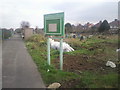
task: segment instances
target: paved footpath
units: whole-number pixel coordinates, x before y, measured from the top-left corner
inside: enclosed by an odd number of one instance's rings
[[[3,56],[2,59],[3,57],[2,72],[2,81],[3,79],[2,86],[4,88],[45,88],[45,86],[42,80],[41,76],[37,70],[37,67],[33,61],[31,57],[27,51],[27,50],[23,41],[19,36],[20,35],[14,35],[11,39],[7,40],[6,39],[3,43],[3,53],[2,51]]]

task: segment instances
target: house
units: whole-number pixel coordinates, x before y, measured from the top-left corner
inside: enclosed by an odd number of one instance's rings
[[[118,29],[118,28],[120,25],[120,20],[116,19],[115,20],[109,23],[111,29]]]
[[[95,25],[93,24],[88,22],[88,24],[87,22],[84,26],[84,30],[88,30],[89,29],[93,26]]]
[[[102,21],[99,21],[98,23],[94,25],[95,28],[99,28],[102,23]]]
[[[44,30],[45,29],[41,28],[36,27],[34,31],[34,34],[44,34]]]

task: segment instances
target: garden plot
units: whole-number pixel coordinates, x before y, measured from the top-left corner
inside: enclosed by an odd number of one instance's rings
[[[43,36],[35,36],[26,42],[27,48],[38,67],[38,69],[41,73],[46,86],[48,86],[53,83],[57,82],[61,84],[61,86],[60,88],[93,88],[117,88],[118,84],[118,63],[119,65],[118,56],[118,52],[116,52],[116,50],[118,47],[118,39],[117,35],[113,36],[113,35],[109,36],[103,36],[106,38],[100,38],[97,36],[93,36],[92,38],[81,41],[78,39],[68,38],[64,40],[66,42],[74,49],[76,50],[72,52],[64,52],[64,60],[63,71],[59,70],[59,51],[57,50],[51,49],[51,60],[52,62],[51,66],[48,66],[47,61],[47,56],[46,58],[47,53],[47,49],[46,40]],[[106,66],[107,61],[111,61],[115,63],[116,64],[116,68],[113,68]],[[48,70],[49,68],[49,72]]]
[[[96,36],[97,37],[94,37],[85,41],[82,41],[82,42],[76,39],[71,40],[67,39],[66,42],[67,40],[69,44],[72,45],[73,48],[76,49],[74,52],[66,53],[64,53],[64,61],[63,70],[65,71],[72,72],[76,73],[80,75],[85,72],[87,71],[89,72],[100,73],[102,75],[106,75],[110,73],[117,73],[118,68],[118,53],[116,53],[116,51],[118,43],[116,39],[117,39],[117,36],[110,36],[105,39],[100,39]],[[116,68],[107,67],[106,64],[108,60],[109,60],[115,63],[117,66]],[[59,58],[58,58],[54,60],[53,59],[53,64],[57,67],[55,68],[59,68]],[[78,82],[78,80],[72,80],[74,81],[69,81],[72,83]],[[112,39],[112,40],[109,39],[113,38]],[[64,85],[63,86],[64,88]]]

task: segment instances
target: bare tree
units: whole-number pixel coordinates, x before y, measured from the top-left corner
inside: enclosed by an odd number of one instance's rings
[[[21,24],[21,28],[29,28],[30,27],[30,23],[27,21],[22,21]]]

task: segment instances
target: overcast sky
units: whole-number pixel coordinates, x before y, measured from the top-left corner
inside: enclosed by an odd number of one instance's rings
[[[120,0],[0,0],[0,27],[3,28],[15,28],[20,27],[21,20],[22,21],[26,21],[30,22],[32,28],[33,26],[33,28],[37,26],[40,28],[43,28],[43,15],[46,14],[52,13],[63,12],[65,13],[65,23],[68,22],[69,22],[76,25],[77,24],[79,23],[84,24],[88,22],[95,23],[99,22],[101,20],[107,19],[109,22],[114,20],[114,19],[118,18],[118,1]]]

